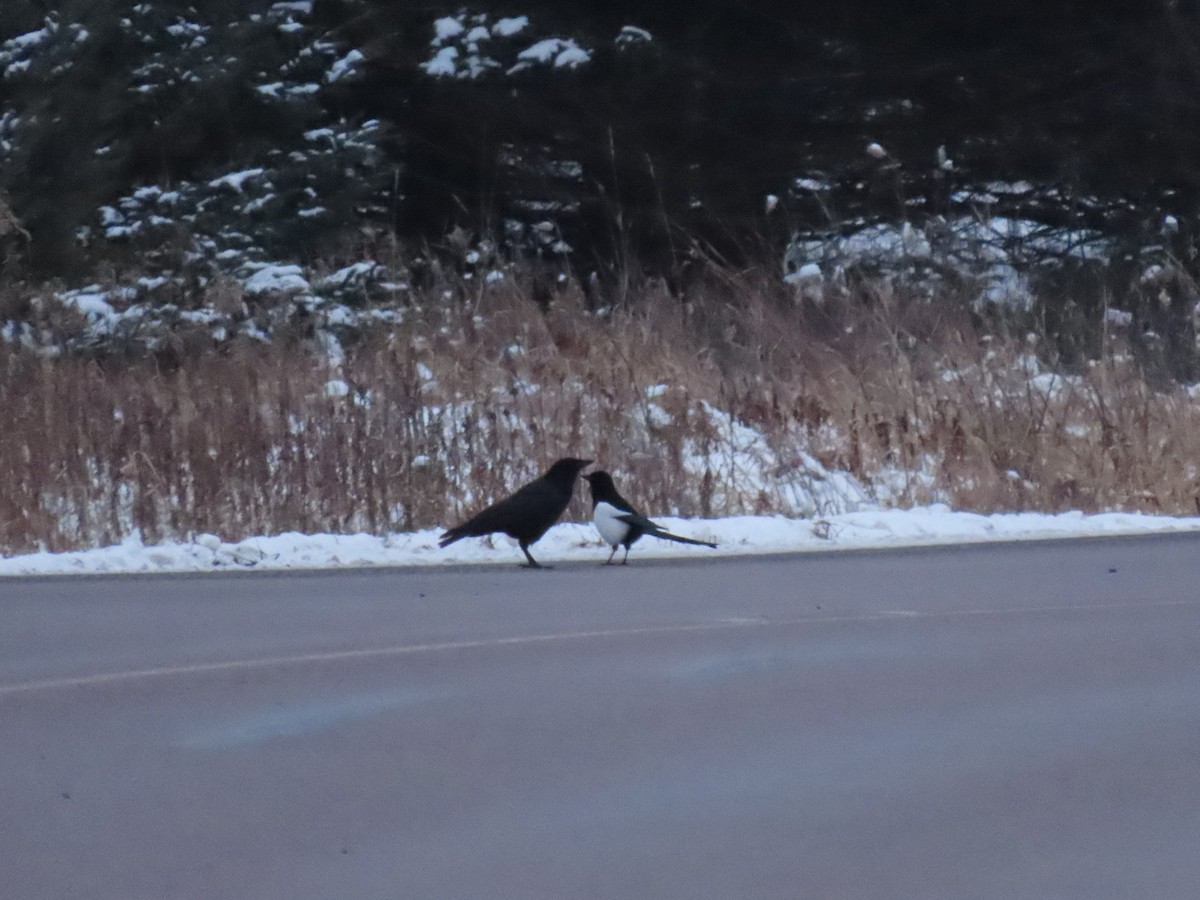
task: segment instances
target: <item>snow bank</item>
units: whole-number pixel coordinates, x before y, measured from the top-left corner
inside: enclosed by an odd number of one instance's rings
[[[709,520],[656,517],[656,521],[674,533],[717,542],[717,551],[643,538],[631,551],[631,559],[732,556],[828,550],[841,550],[1200,530],[1200,517],[1178,518],[1127,513],[1084,514],[1079,512],[1056,514],[1023,513],[988,515],[952,511],[942,504],[918,509],[859,511],[817,519],[796,519],[779,516],[744,516]],[[136,535],[115,546],[72,553],[39,553],[0,560],[0,575],[21,576],[35,575],[192,572],[245,569],[277,570],[393,566],[444,566],[470,564],[516,564],[523,560],[515,542],[505,537],[465,539],[445,549],[437,548],[438,529],[384,536],[283,534],[228,543],[211,534],[198,535],[194,541],[146,545]],[[564,523],[553,528],[534,548],[535,555],[542,562],[603,562],[609,552],[590,524]]]

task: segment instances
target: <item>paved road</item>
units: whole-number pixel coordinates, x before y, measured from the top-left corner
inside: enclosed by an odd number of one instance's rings
[[[562,568],[547,573],[505,568],[300,575],[0,581],[0,897],[86,900],[593,898],[921,898],[1182,898],[1200,897],[1200,538],[1188,536],[930,550]]]

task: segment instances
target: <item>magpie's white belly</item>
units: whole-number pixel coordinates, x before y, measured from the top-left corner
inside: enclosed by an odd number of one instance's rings
[[[630,526],[618,517],[625,513],[608,503],[602,502],[596,505],[593,516],[593,522],[604,541],[614,548],[623,542],[629,530]]]

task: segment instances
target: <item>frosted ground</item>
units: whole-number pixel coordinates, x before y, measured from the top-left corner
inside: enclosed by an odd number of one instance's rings
[[[1055,514],[1025,513],[985,515],[953,511],[941,504],[909,510],[864,510],[814,519],[798,519],[779,516],[745,516],[706,520],[657,517],[656,521],[679,534],[718,542],[717,551],[643,538],[631,551],[630,565],[652,558],[706,558],[777,553],[899,547],[1200,530],[1200,517],[1178,518],[1125,513],[1084,514],[1077,512]],[[444,549],[437,548],[438,529],[383,536],[285,534],[227,543],[212,535],[201,535],[192,541],[147,545],[134,535],[117,546],[61,554],[39,553],[0,560],[0,575],[36,575],[195,572],[222,570],[330,569],[383,566],[448,566],[470,564],[517,564],[522,559],[515,542],[503,536],[466,539]],[[532,548],[541,562],[603,562],[609,553],[590,524],[560,523]]]

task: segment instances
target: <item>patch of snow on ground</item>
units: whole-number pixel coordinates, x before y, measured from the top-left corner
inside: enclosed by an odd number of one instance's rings
[[[271,292],[304,291],[309,290],[310,285],[303,276],[301,268],[296,265],[270,265],[260,268],[242,283],[248,292],[255,294]]]
[[[213,180],[209,182],[209,187],[216,188],[227,186],[240,193],[244,191],[245,183],[252,179],[262,176],[265,171],[261,168],[254,168],[228,174]]]
[[[326,76],[326,81],[330,83],[336,82],[355,73],[357,65],[365,59],[364,55],[358,49],[353,49],[343,57],[334,62]]]
[[[1200,517],[1177,518],[1126,513],[1085,514],[1078,512],[1056,514],[1022,513],[983,515],[953,511],[941,504],[908,510],[864,510],[811,520],[774,516],[744,516],[705,520],[655,516],[655,521],[674,533],[719,543],[716,550],[647,539],[637,542],[631,555],[632,566],[640,559],[723,556],[879,548],[1111,535],[1200,531]],[[439,529],[379,536],[363,534],[340,535],[287,533],[229,543],[204,533],[193,540],[146,545],[136,534],[111,547],[69,553],[37,553],[0,560],[0,575],[12,576],[157,572],[196,572],[226,569],[331,569],[355,567],[485,564],[516,564],[523,559],[514,541],[504,537],[462,540],[443,550],[437,547]],[[590,524],[563,523],[554,527],[533,548],[540,562],[603,562],[609,551]]]
[[[619,46],[626,46],[634,44],[641,44],[653,42],[653,38],[650,32],[642,28],[630,25],[625,25],[621,30],[615,40],[615,43]]]
[[[82,290],[63,293],[60,298],[63,303],[76,309],[87,318],[90,323],[96,324],[106,320],[113,320],[116,316],[116,312],[108,301],[108,293],[101,291],[94,291]]]
[[[504,17],[497,20],[492,27],[492,33],[499,37],[510,37],[516,35],[530,25],[528,17],[523,15],[514,17]]]
[[[555,68],[575,68],[588,62],[591,57],[590,51],[584,49],[577,46],[572,46],[565,49],[555,57],[554,64]]]
[[[1047,226],[1031,220],[998,216],[961,215],[945,219],[933,219],[920,226],[909,223],[861,223],[849,230],[796,233],[784,254],[784,278],[794,282],[805,265],[819,265],[825,278],[841,283],[850,269],[903,277],[911,284],[934,284],[944,279],[945,272],[954,272],[975,288],[974,307],[981,309],[990,306],[1027,311],[1033,306],[1033,293],[1028,272],[1038,266],[1059,265],[1066,259],[1103,261],[1111,251],[1110,242],[1097,232],[1080,228]],[[825,186],[814,179],[796,179],[795,189],[817,192]]]
[[[1105,322],[1111,326],[1124,328],[1133,325],[1133,314],[1127,311],[1108,307],[1105,311]]]
[[[569,67],[573,68],[590,60],[590,52],[582,48],[572,39],[549,38],[537,42],[518,54],[517,58],[520,63],[536,63],[545,64],[553,62],[554,67]]]
[[[276,14],[285,14],[289,13],[301,15],[310,15],[312,10],[313,3],[312,0],[284,0],[284,2],[278,2],[273,4],[270,11]]]
[[[455,47],[443,47],[429,60],[420,65],[428,75],[439,77],[449,77],[454,75],[456,71],[456,60],[459,53]]]
[[[466,30],[461,18],[447,17],[437,19],[434,23],[435,37],[433,41],[434,46],[439,45],[449,40],[458,36]]]

